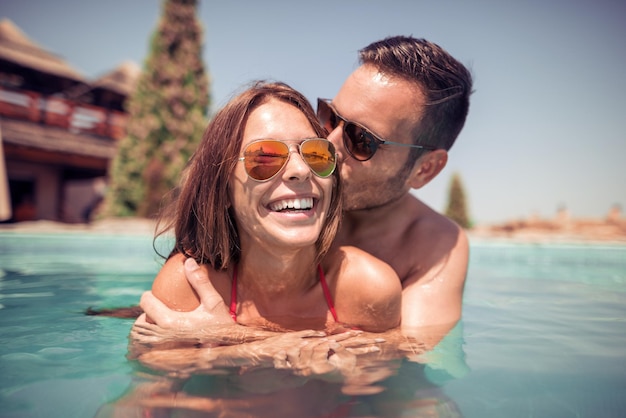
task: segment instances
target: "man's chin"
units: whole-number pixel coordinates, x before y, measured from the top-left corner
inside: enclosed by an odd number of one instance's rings
[[[408,194],[404,194],[398,194],[391,196],[375,196],[370,198],[363,196],[357,199],[355,199],[353,195],[350,199],[345,198],[343,205],[343,211],[345,212],[364,211],[373,210],[390,205],[398,201]]]
[[[370,203],[364,200],[366,199],[355,199],[352,195],[351,198],[344,197],[343,207],[343,211],[346,212],[361,210],[367,209],[371,205],[367,204]]]
[[[383,205],[376,204],[372,204],[372,202],[359,202],[357,203],[350,204],[348,203],[344,203],[343,207],[343,211],[346,212],[365,211],[377,208]]]

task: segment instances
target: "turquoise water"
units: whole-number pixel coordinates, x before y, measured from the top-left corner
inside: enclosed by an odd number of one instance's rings
[[[423,365],[405,360],[371,365],[370,372],[387,372],[376,385],[384,389],[380,394],[349,396],[341,394],[340,383],[316,379],[296,379],[280,371],[264,370],[242,374],[232,373],[195,376],[176,383],[181,394],[203,400],[204,416],[217,416],[225,409],[255,416],[336,416],[593,417],[625,417],[626,411],[626,246],[504,244],[491,242],[472,242],[471,260],[465,295],[463,320],[435,350],[428,354],[429,364]],[[154,253],[150,237],[67,234],[32,235],[0,232],[0,417],[78,417],[111,416],[114,409],[119,416],[138,416],[135,409],[120,407],[119,400],[156,380],[155,375],[126,359],[130,320],[82,315],[85,308],[133,305],[149,286],[161,263]],[[197,416],[158,407],[154,416]]]
[[[127,339],[131,322],[83,315],[83,311],[89,306],[100,307],[136,304],[142,292],[147,289],[159,265],[148,237],[129,237],[119,238],[97,235],[29,235],[8,233],[0,235],[0,330],[0,404],[3,417],[91,417],[103,403],[121,394],[130,381],[131,367],[126,359]]]

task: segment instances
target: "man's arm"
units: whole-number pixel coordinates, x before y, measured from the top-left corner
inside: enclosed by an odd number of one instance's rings
[[[455,224],[439,214],[437,219],[429,219],[427,223],[421,224],[413,241],[420,244],[416,250],[420,257],[421,270],[417,269],[403,281],[402,304],[402,331],[407,335],[418,334],[423,337],[424,330],[429,330],[427,334],[441,334],[441,338],[461,319],[463,293],[469,257],[469,244],[465,232]],[[439,340],[433,335],[433,342]]]
[[[278,333],[239,325],[233,321],[222,298],[213,286],[205,270],[201,269],[194,260],[190,259],[184,262],[184,271],[188,281],[200,300],[200,305],[194,311],[180,312],[170,309],[150,292],[145,292],[141,299],[141,306],[146,312],[137,319],[131,331],[131,357],[136,358],[153,349],[167,349],[203,345],[232,345],[251,342],[279,336],[283,346],[277,345],[275,338],[273,348],[277,351],[290,347],[298,347],[302,342],[302,333]],[[376,345],[384,341],[379,338],[358,338],[359,333],[351,332],[344,332],[339,335],[328,336],[328,341],[339,342],[355,354],[369,353],[377,350]],[[306,331],[314,335],[324,334],[317,331]],[[224,348],[224,358],[228,360],[228,350]],[[157,324],[146,321],[146,314]],[[250,355],[241,356],[248,359]]]
[[[151,292],[145,292],[142,296],[140,304],[145,313],[136,320],[131,331],[131,356],[135,357],[140,354],[155,347],[163,348],[203,344],[235,344],[253,341],[275,335],[276,333],[246,327],[236,324],[231,317],[221,296],[213,286],[206,271],[201,268],[193,259],[184,260],[182,272],[178,273],[174,269],[174,274],[183,274],[183,280],[187,281],[200,303],[195,309],[185,312],[171,309]]]

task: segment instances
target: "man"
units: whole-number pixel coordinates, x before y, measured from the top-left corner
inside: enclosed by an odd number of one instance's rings
[[[464,232],[447,218],[434,211],[409,193],[411,188],[419,189],[432,180],[446,166],[448,151],[463,127],[468,110],[472,81],[467,69],[438,46],[427,41],[405,37],[393,37],[372,44],[360,51],[361,66],[350,75],[330,105],[342,119],[328,137],[339,148],[345,201],[345,215],[336,243],[357,246],[391,265],[401,278],[403,287],[402,329],[429,326],[451,326],[460,319],[463,289],[468,259],[468,244]],[[380,144],[379,140],[418,145],[424,148]],[[354,122],[363,128],[351,126],[346,120]]]
[[[332,101],[318,100],[318,113],[329,132],[329,138],[338,150],[344,187],[345,208],[344,219],[334,245],[351,245],[361,248],[391,265],[402,281],[402,330],[405,335],[419,336],[423,329],[436,329],[433,344],[449,331],[461,317],[462,299],[468,260],[468,243],[464,231],[451,221],[433,210],[409,193],[411,188],[419,189],[432,180],[446,165],[449,150],[463,127],[467,115],[472,85],[471,76],[467,69],[440,47],[426,40],[397,36],[371,44],[360,51],[360,65],[348,78]],[[190,261],[185,266],[187,277],[202,299],[202,306],[192,313],[170,312],[149,293],[142,298],[141,307],[163,328],[199,329],[211,324],[229,322],[224,303],[194,262]]]

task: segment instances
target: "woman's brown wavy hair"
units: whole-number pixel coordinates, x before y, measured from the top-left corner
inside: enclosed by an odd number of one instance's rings
[[[173,229],[175,234],[175,246],[170,254],[183,253],[201,263],[209,264],[215,269],[226,269],[230,263],[239,261],[241,249],[236,222],[228,189],[229,179],[237,164],[247,119],[253,110],[272,99],[283,101],[296,107],[304,114],[318,137],[326,138],[327,132],[319,122],[311,105],[303,95],[284,83],[259,81],[235,97],[218,112],[208,126],[199,145],[182,176],[181,186],[173,193],[177,195],[159,221],[158,237]],[[338,168],[333,174],[334,186],[328,215],[316,244],[319,261],[329,249],[338,229],[342,213],[341,186]]]

